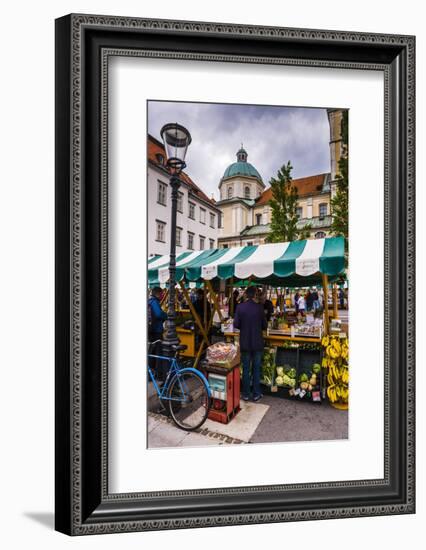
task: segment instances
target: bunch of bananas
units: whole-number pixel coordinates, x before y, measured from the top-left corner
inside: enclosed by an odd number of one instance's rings
[[[324,348],[325,352],[322,362],[322,366],[328,370],[327,377],[328,386],[327,393],[330,403],[336,403],[347,404],[349,399],[349,371],[348,360],[349,354],[348,339],[337,336],[325,336],[322,340],[322,344]]]

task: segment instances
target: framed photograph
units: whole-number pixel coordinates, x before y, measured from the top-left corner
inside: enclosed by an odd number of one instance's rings
[[[415,513],[414,383],[415,37],[407,36],[74,14],[56,20],[56,530],[75,535]]]

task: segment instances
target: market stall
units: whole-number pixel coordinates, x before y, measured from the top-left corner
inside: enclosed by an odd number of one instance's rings
[[[221,322],[224,338],[231,341],[238,341],[238,332],[232,330],[233,304],[232,300],[227,308],[223,308],[223,300],[219,293],[220,281],[224,281],[230,289],[243,283],[266,285],[271,288],[305,288],[315,286],[322,288],[323,294],[324,311],[321,317],[308,315],[302,317],[283,313],[278,323],[270,324],[264,336],[267,345],[273,350],[275,371],[268,385],[273,389],[280,386],[287,389],[297,391],[296,384],[303,384],[302,392],[322,391],[324,397],[323,373],[317,367],[322,361],[322,338],[330,334],[330,319],[337,316],[336,300],[332,300],[333,310],[328,309],[329,288],[345,271],[344,241],[342,237],[288,242],[189,252],[178,255],[176,263],[176,279],[188,305],[201,339],[195,358],[196,365],[204,349],[210,345],[209,333],[213,322],[213,314],[208,325],[198,316],[191,303],[186,286],[190,283],[200,283],[204,285],[205,295]],[[152,258],[148,266],[149,285],[166,283],[168,279],[168,256]],[[285,302],[279,294],[281,304]]]

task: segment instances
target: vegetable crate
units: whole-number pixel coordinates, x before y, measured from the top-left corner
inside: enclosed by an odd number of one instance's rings
[[[274,366],[272,374],[266,382],[263,378],[262,383],[267,391],[278,396],[320,403],[324,398],[324,380],[321,367],[322,353],[322,349],[301,349],[298,347],[286,348],[288,347],[277,347],[274,357]],[[266,370],[270,375],[270,356],[266,364]]]

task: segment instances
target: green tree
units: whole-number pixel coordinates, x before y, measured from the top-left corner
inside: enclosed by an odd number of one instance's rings
[[[331,229],[333,234],[337,236],[344,236],[345,240],[345,248],[347,251],[348,242],[349,218],[348,220],[349,194],[348,171],[348,112],[346,109],[343,113],[341,124],[342,148],[341,157],[338,164],[339,168],[339,173],[336,177],[336,193],[331,201],[332,217],[332,222]]]
[[[272,211],[272,215],[270,227],[270,232],[267,238],[267,242],[289,242],[295,240],[303,239],[309,237],[311,226],[307,225],[300,229],[297,228],[298,218],[296,211],[298,196],[296,187],[292,183],[292,179],[291,172],[293,168],[289,160],[278,172],[276,178],[271,178],[270,183],[272,194],[272,198],[270,204]]]

